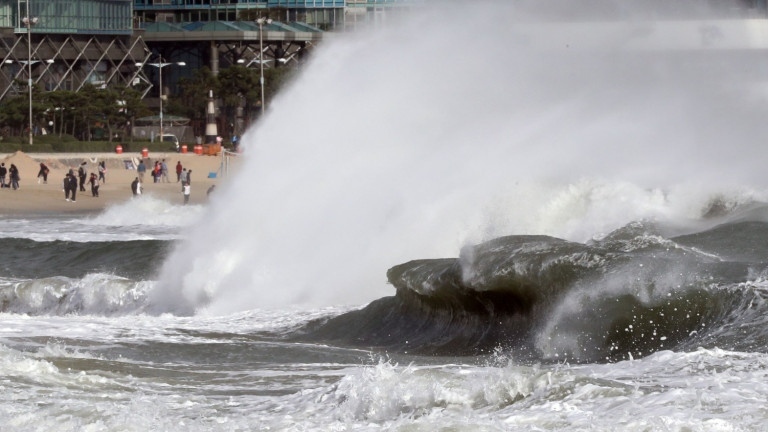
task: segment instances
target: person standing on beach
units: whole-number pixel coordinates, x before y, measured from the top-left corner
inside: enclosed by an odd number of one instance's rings
[[[180,182],[181,180],[181,176],[183,168],[181,163],[179,160],[176,165],[177,182]]]
[[[140,186],[139,177],[136,177],[132,183],[131,184],[131,189],[134,196],[136,196],[140,195]]]
[[[164,158],[161,163],[161,174],[162,182],[167,183],[169,182],[168,173],[168,167]]]
[[[20,177],[18,169],[15,165],[16,164],[11,164],[9,170],[9,172],[11,187],[15,190],[19,189],[19,185]]]
[[[105,161],[101,161],[99,165],[98,172],[99,170],[99,175],[98,180],[101,182],[106,183],[106,180],[105,175],[107,170],[105,165]]]
[[[78,187],[78,181],[74,173],[70,170],[67,174],[64,180],[65,197],[66,201],[70,201],[69,197],[71,193],[71,202],[76,202],[76,195]]]
[[[5,167],[5,163],[0,163],[0,188],[5,188],[7,187],[6,180],[7,172],[7,168]]]
[[[47,185],[47,176],[49,172],[49,168],[42,162],[40,164],[40,169],[37,176],[38,178],[38,185],[40,182],[40,177],[44,178],[43,179],[43,183]]]
[[[187,176],[188,174],[186,168],[183,168],[182,173],[181,171],[180,177],[182,189],[181,189],[183,193],[184,187],[184,186],[187,182]]]
[[[189,198],[191,193],[191,187],[189,183],[185,183],[183,187],[184,201],[184,205],[185,205],[189,202]]]
[[[64,175],[63,184],[63,190],[65,194],[65,201],[70,201],[69,197],[70,193],[69,184],[69,173],[68,173]]]
[[[91,188],[92,196],[97,198],[99,194],[98,190],[100,185],[96,173],[91,173],[89,180],[89,181]]]
[[[77,187],[76,186],[76,180],[73,181],[73,176],[71,171],[64,175],[63,186],[65,194],[65,201],[70,202],[70,195],[75,195]],[[75,185],[73,188],[73,183]]]
[[[138,177],[138,181],[143,182],[144,178],[144,174],[146,171],[146,165],[145,165],[143,160],[141,160],[138,165],[137,167]]]
[[[155,161],[153,172],[153,175],[154,183],[159,183],[161,178],[162,173],[162,169],[160,161]]]
[[[86,191],[85,186],[86,181],[87,177],[87,172],[85,168],[86,162],[82,162],[78,170],[79,184],[79,188],[81,192],[82,192]]]

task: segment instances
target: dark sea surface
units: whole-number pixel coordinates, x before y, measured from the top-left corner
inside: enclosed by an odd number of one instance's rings
[[[671,424],[703,431],[715,425],[736,425],[738,430],[761,430],[768,369],[766,311],[766,206],[755,204],[689,232],[648,222],[633,222],[599,239],[581,243],[540,235],[506,236],[463,248],[457,258],[416,260],[395,265],[386,272],[394,294],[357,307],[293,308],[249,311],[222,316],[158,314],[151,304],[157,264],[172,247],[176,240],[32,240],[28,234],[0,238],[0,248],[9,252],[0,272],[0,368],[3,378],[0,417],[10,430],[330,430],[429,429],[442,426],[460,430],[505,430],[533,427],[545,430],[610,430],[616,422],[632,430],[655,429]],[[67,226],[61,219],[38,219],[34,223]]]

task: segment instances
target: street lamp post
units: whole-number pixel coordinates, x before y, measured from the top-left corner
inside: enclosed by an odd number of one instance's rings
[[[163,126],[163,95],[162,72],[162,68],[171,65],[184,66],[187,64],[184,62],[164,62],[162,56],[159,58],[159,62],[155,63],[145,63],[148,65],[153,66],[158,68],[159,80],[159,123],[160,121],[159,130],[159,138],[162,143],[164,131]],[[143,66],[143,63],[136,63],[136,66],[139,67]]]
[[[269,24],[273,21],[269,18],[261,17],[256,20],[259,26],[260,56],[259,60],[260,66],[260,76],[261,98],[261,112],[263,117],[265,110],[265,99],[264,95],[265,93],[264,88],[265,84],[264,75],[264,64],[263,55],[264,51],[263,46],[263,24]]]
[[[26,15],[22,20],[23,24],[27,27],[28,45],[28,56],[27,60],[28,74],[28,86],[29,108],[28,139],[29,145],[33,145],[33,118],[32,95],[32,87],[33,83],[32,74],[32,64],[31,37],[31,27],[38,23],[38,18],[30,16],[29,7],[29,0],[26,1]]]

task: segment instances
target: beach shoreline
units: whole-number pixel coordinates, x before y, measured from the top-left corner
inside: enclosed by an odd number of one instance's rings
[[[19,189],[0,188],[0,215],[15,216],[48,216],[58,214],[95,214],[115,205],[134,199],[131,189],[131,182],[139,175],[133,167],[142,159],[141,153],[29,153],[18,152],[10,154],[0,154],[0,160],[8,169],[12,163],[18,167],[20,176]],[[190,204],[202,204],[207,202],[207,192],[211,186],[219,184],[223,179],[223,156],[198,155],[191,153],[157,152],[144,159],[147,170],[144,176],[143,196],[150,196],[176,204],[183,205],[184,199],[175,169],[177,162],[181,162],[182,167],[192,171]],[[90,185],[86,182],[86,192],[78,189],[75,202],[64,200],[63,179],[69,169],[76,171],[83,162],[88,173],[98,173],[98,165],[102,161],[107,168],[106,183],[100,184],[98,197],[92,196]],[[150,171],[156,160],[164,160],[168,166],[168,182],[154,183]],[[41,161],[49,168],[47,184],[37,177]]]

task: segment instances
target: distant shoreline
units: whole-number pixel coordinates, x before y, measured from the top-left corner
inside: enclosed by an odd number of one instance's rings
[[[137,176],[135,169],[126,169],[124,161],[141,158],[141,153],[133,152],[120,154],[112,153],[28,153],[0,154],[0,161],[8,167],[13,163],[18,167],[21,179],[19,191],[8,188],[0,189],[0,215],[25,216],[60,214],[91,214],[100,212],[112,205],[123,203],[133,198],[130,185]],[[175,166],[178,161],[192,173],[190,204],[204,204],[208,198],[206,193],[210,186],[219,184],[222,180],[220,171],[222,156],[209,156],[165,152],[149,154],[150,165],[156,161],[165,159],[169,172],[169,183],[154,183],[148,168],[143,185],[144,194],[176,204],[183,205],[181,186],[176,180]],[[88,173],[97,172],[98,163],[103,161],[107,167],[106,182],[99,187],[99,197],[93,197],[88,182],[84,193],[78,190],[75,203],[66,201],[63,190],[63,178],[69,169],[76,170],[84,161]],[[50,169],[47,184],[38,181],[37,176],[41,161]]]

